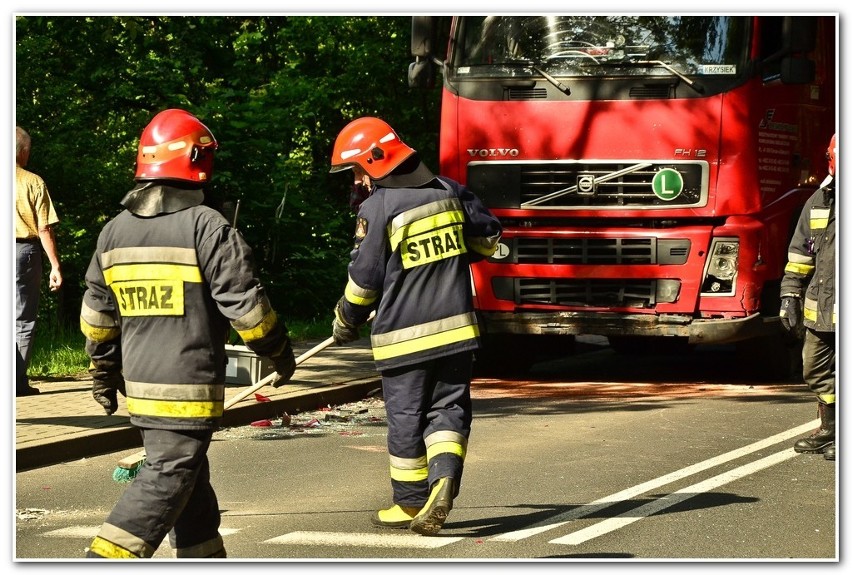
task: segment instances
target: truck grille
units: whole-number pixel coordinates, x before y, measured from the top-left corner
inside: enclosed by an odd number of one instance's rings
[[[655,259],[652,239],[609,239],[589,240],[585,239],[559,240],[540,238],[525,238],[517,240],[517,258],[519,263],[585,264],[653,264]]]
[[[533,305],[563,306],[567,308],[585,308],[589,307],[610,308],[654,309],[657,305],[678,302],[682,285],[680,280],[668,278],[639,279],[635,278],[611,279],[541,278],[516,278],[501,276],[491,277],[491,285],[495,298],[513,302],[516,306]]]
[[[703,161],[658,163],[639,161],[602,162],[577,161],[525,162],[519,161],[487,161],[468,163],[468,185],[490,208],[518,208],[535,210],[560,209],[613,209],[629,207],[635,209],[663,209],[675,207],[698,207],[706,204],[708,184],[708,163]],[[655,192],[655,180],[665,169],[679,173],[682,182],[676,195],[665,199]]]
[[[491,260],[500,263],[584,265],[679,265],[685,263],[689,255],[690,243],[689,239],[627,238],[554,238],[519,237],[503,240],[513,255],[508,262],[504,260]]]
[[[597,280],[545,279],[522,278],[516,280],[515,303],[519,305],[528,304],[538,304],[580,307],[618,307],[649,308],[656,304],[656,285],[654,280]]]

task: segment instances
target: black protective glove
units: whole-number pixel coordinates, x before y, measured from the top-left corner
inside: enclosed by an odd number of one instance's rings
[[[94,400],[103,407],[107,415],[111,415],[118,409],[117,392],[121,391],[122,396],[126,396],[125,384],[123,376],[117,366],[111,363],[103,363],[97,364],[93,361],[89,368],[89,371],[93,377],[92,393]]]
[[[360,337],[358,327],[347,322],[343,317],[341,308],[343,300],[341,299],[336,306],[334,310],[335,317],[332,324],[332,335],[336,344],[341,345],[357,340]]]
[[[780,316],[780,320],[783,328],[789,333],[798,338],[802,337],[803,325],[803,315],[801,298],[790,296],[788,297],[783,297],[781,301]]]
[[[277,388],[283,385],[289,381],[294,373],[296,368],[295,358],[289,338],[287,338],[286,344],[281,353],[270,358],[274,365],[276,371],[280,378],[272,383],[272,387]]]

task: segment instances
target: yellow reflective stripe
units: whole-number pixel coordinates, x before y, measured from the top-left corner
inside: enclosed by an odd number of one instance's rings
[[[427,460],[425,456],[421,456],[416,458],[405,458],[389,455],[389,458],[391,466],[400,469],[419,469],[427,466]]]
[[[460,210],[455,210],[431,215],[405,225],[393,231],[389,238],[392,251],[395,251],[400,243],[406,239],[444,227],[458,224],[459,230],[464,222],[464,213]]]
[[[474,237],[466,237],[465,240],[466,244],[473,250],[478,253],[485,256],[492,256],[496,250],[498,241],[498,237],[492,237],[488,238],[479,236]]]
[[[195,401],[155,400],[127,397],[126,406],[131,415],[175,418],[196,418],[221,417],[224,410],[224,401],[207,401],[203,402]]]
[[[156,550],[139,537],[121,528],[109,523],[104,523],[97,534],[95,541],[99,539],[103,542],[98,544],[101,550],[98,553],[108,557],[123,558],[125,553],[130,553],[129,558],[148,558],[153,556]],[[91,547],[94,548],[94,541]]]
[[[804,301],[803,312],[804,318],[815,323],[817,322],[818,316],[818,302],[812,299],[806,297]],[[836,326],[836,302],[832,311],[832,324]]]
[[[374,343],[373,348],[374,360],[383,360],[410,354],[467,340],[474,339],[479,336],[479,330],[477,325],[470,325],[416,339],[378,347]]]
[[[425,456],[421,456],[416,458],[403,458],[389,455],[390,465],[390,475],[392,479],[405,482],[416,482],[428,479],[428,471],[427,460]]]
[[[432,445],[427,448],[427,457],[430,461],[432,459],[437,455],[447,453],[455,455],[463,459],[465,458],[466,450],[464,446],[455,442],[446,441],[444,442],[439,442]]]
[[[262,296],[260,300],[247,312],[238,318],[231,321],[231,325],[236,330],[247,330],[252,328],[261,323],[266,315],[273,309],[266,296]]]
[[[105,328],[117,327],[118,323],[114,317],[110,314],[96,311],[83,302],[81,306],[81,317],[90,325],[94,327]]]
[[[107,285],[124,281],[155,280],[171,280],[192,283],[201,283],[203,279],[199,268],[195,266],[161,263],[146,263],[144,264],[124,264],[111,267],[103,270],[105,280]]]
[[[80,321],[80,328],[85,337],[91,341],[100,342],[110,341],[120,336],[121,331],[117,321],[111,315],[96,311],[83,302],[81,306]]]
[[[785,273],[792,273],[804,276],[807,276],[813,273],[814,269],[814,265],[810,265],[792,262],[788,262],[785,267]]]
[[[273,310],[269,310],[260,322],[250,329],[237,329],[236,325],[232,322],[232,325],[245,343],[249,343],[262,338],[270,333],[277,323],[277,313]]]
[[[219,401],[224,400],[224,386],[220,384],[208,383],[164,383],[142,382],[126,380],[125,385],[127,396],[143,399],[149,399],[173,401]]]
[[[90,551],[104,558],[129,559],[137,559],[142,557],[136,555],[125,549],[106,540],[96,536],[90,545]]]
[[[470,312],[444,318],[395,330],[380,334],[373,334],[371,338],[372,345],[380,347],[413,339],[440,333],[464,326],[472,325],[477,323],[475,314]]]
[[[424,442],[427,447],[427,457],[430,461],[436,455],[443,453],[450,453],[458,456],[464,459],[467,447],[467,438],[462,434],[458,432],[450,430],[440,430],[430,434],[424,438]]]
[[[831,209],[825,208],[812,208],[810,212],[810,224],[811,230],[821,230],[826,228]]]
[[[81,317],[80,320],[80,329],[84,336],[91,341],[101,343],[109,341],[117,338],[120,336],[121,332],[120,328],[106,328],[96,327],[89,324]]]
[[[428,480],[428,468],[424,466],[424,467],[416,469],[404,469],[396,468],[391,465],[390,468],[390,475],[391,479],[402,482],[416,482]]]
[[[798,264],[813,264],[814,260],[813,256],[792,251],[789,251],[787,255],[789,261]]]
[[[449,199],[440,200],[416,207],[401,213],[394,217],[387,227],[387,234],[389,239],[394,237],[400,229],[405,227],[416,221],[438,214],[455,211],[461,212],[462,208],[461,202],[456,198],[447,198]]]
[[[101,254],[100,259],[102,268],[107,268],[117,265],[143,263],[164,263],[179,264],[197,267],[197,256],[194,248],[186,248],[159,246],[114,248]]]
[[[450,430],[439,430],[429,434],[429,435],[424,438],[424,442],[427,448],[435,443],[446,442],[453,442],[461,445],[466,449],[467,442],[467,438],[462,434],[458,432]]]
[[[834,404],[836,401],[836,394],[821,394],[817,397],[822,400],[823,403],[828,404]]]
[[[350,275],[345,288],[344,295],[346,300],[356,305],[367,306],[375,302],[378,296],[378,291],[360,287],[357,283],[354,282]]]
[[[803,315],[805,319],[814,322],[816,322],[818,318],[818,303],[815,301],[806,297],[804,302],[803,311]]]

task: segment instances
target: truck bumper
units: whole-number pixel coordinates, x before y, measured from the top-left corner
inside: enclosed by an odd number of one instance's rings
[[[547,313],[527,312],[480,312],[482,334],[551,335],[582,335],[665,337],[687,337],[690,344],[727,344],[754,338],[778,335],[783,331],[778,317],[765,317],[758,314],[743,318],[729,319],[719,318],[703,320],[683,315],[668,314],[664,315],[587,313],[581,312],[551,312]]]

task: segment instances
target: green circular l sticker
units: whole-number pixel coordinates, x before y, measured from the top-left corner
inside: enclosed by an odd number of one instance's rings
[[[683,190],[683,178],[679,172],[670,168],[663,168],[654,175],[652,182],[652,188],[655,195],[662,200],[669,201],[678,197]]]

